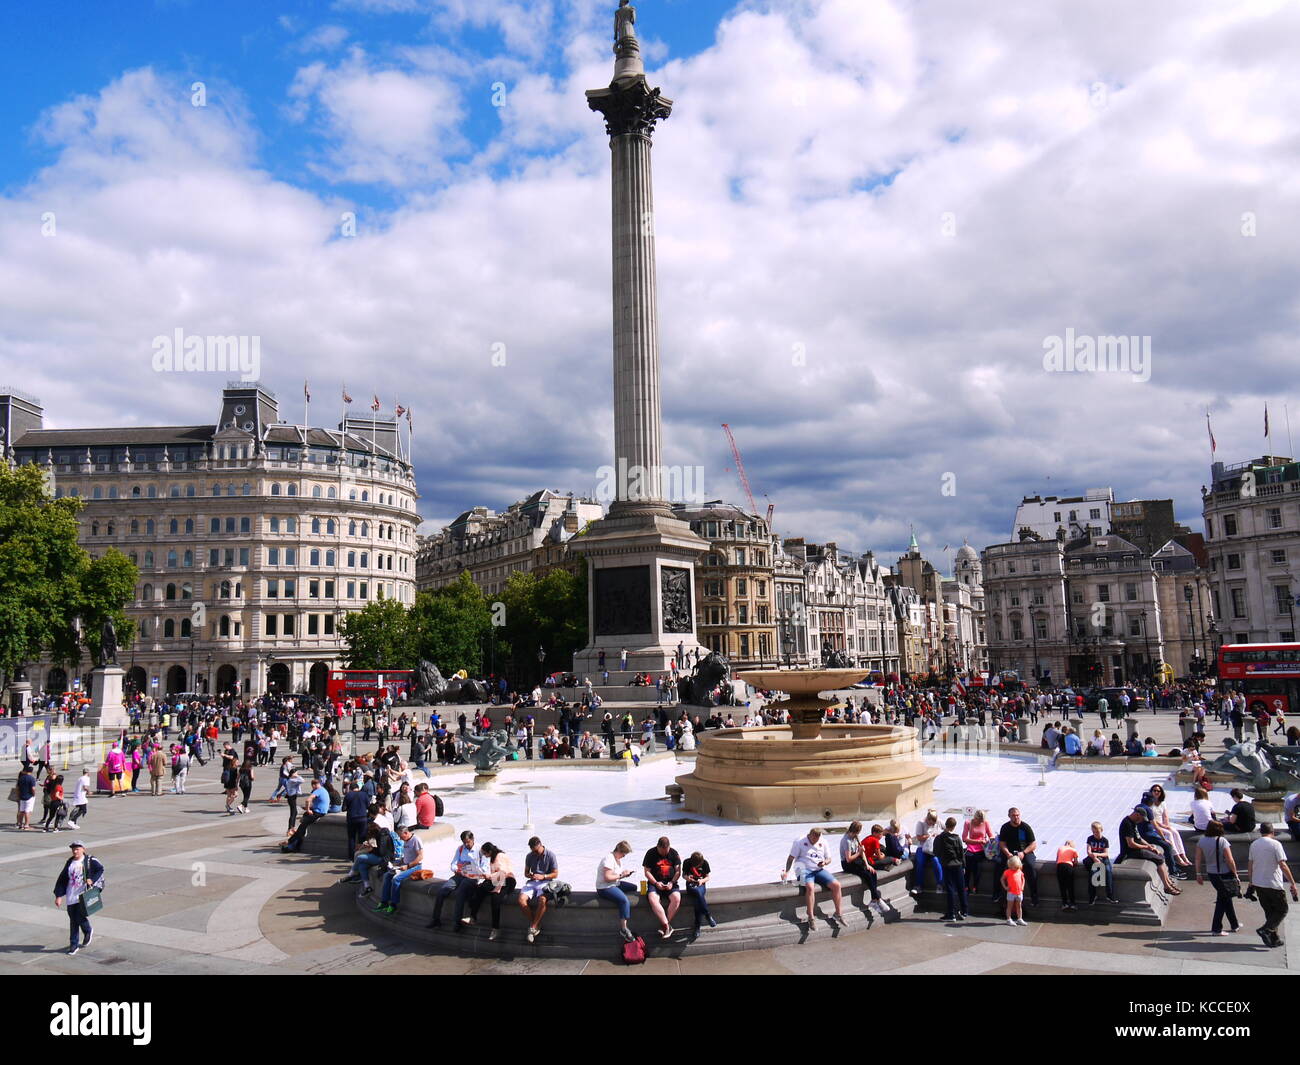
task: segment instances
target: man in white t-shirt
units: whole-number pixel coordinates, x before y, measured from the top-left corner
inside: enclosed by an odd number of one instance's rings
[[[1284,849],[1276,838],[1271,823],[1261,823],[1259,827],[1260,837],[1251,844],[1248,854],[1250,884],[1264,911],[1265,924],[1256,930],[1267,947],[1283,947],[1278,931],[1289,910],[1284,887],[1283,875],[1289,886],[1292,899],[1300,903],[1300,891],[1286,862]]]
[[[842,913],[842,886],[827,868],[831,860],[830,853],[822,837],[821,828],[811,828],[806,837],[801,837],[792,844],[782,876],[783,883],[787,879],[792,865],[795,865],[804,883],[809,932],[814,931],[815,893],[818,885],[828,888],[831,894],[834,906],[833,923],[838,922],[842,927],[845,923]]]
[[[75,828],[80,820],[87,812],[91,782],[89,770],[84,768],[76,784],[73,802],[74,809],[69,818],[69,823],[63,827],[69,829]]]

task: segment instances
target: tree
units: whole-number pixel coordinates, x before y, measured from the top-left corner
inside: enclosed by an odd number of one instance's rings
[[[82,655],[73,620],[80,616],[88,640],[93,637],[92,649],[97,650],[100,627],[105,617],[112,617],[119,632],[119,647],[129,646],[135,631],[122,609],[133,596],[139,571],[123,555],[111,549],[102,559],[94,560],[77,544],[78,516],[85,504],[77,497],[53,499],[46,492],[43,471],[34,465],[12,468],[0,463],[0,671],[7,680],[19,668],[46,655],[60,664],[77,665]]]
[[[412,634],[410,611],[395,599],[372,601],[362,611],[348,613],[340,626],[340,634],[346,646],[344,660],[348,669],[374,670],[387,669],[413,669],[418,662]]]
[[[412,637],[419,657],[433,661],[445,677],[464,669],[473,676],[482,674],[484,641],[489,637],[491,629],[489,606],[482,592],[474,583],[468,572],[464,571],[454,584],[418,596],[411,610]]]
[[[528,678],[530,683],[539,671],[536,654],[539,648],[547,653],[540,671],[571,668],[573,654],[587,644],[587,584],[585,567],[576,574],[565,568],[556,568],[540,576],[530,573],[512,573],[499,598],[504,608],[504,624],[501,628],[498,650],[510,663],[514,676]]]

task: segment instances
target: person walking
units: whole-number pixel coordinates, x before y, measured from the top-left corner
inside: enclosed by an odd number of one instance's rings
[[[251,800],[251,794],[255,778],[254,758],[250,756],[245,758],[240,768],[238,778],[238,785],[242,794],[242,801],[238,807],[239,813],[246,814]]]
[[[64,794],[62,775],[56,775],[48,778],[47,803],[45,816],[42,827],[46,833],[60,830],[62,820],[67,810]]]
[[[31,814],[35,806],[37,782],[36,777],[28,763],[24,762],[16,782],[17,815],[16,828],[20,831],[25,831],[31,829]]]
[[[155,744],[148,757],[148,765],[150,776],[151,795],[159,797],[162,793],[162,783],[166,770],[166,754],[160,744]]]
[[[91,785],[89,768],[83,767],[83,771],[77,782],[74,793],[73,804],[74,808],[69,818],[69,826],[77,827],[87,812]]]
[[[1283,879],[1288,883],[1292,900],[1300,903],[1300,891],[1285,859],[1285,853],[1281,843],[1275,838],[1272,823],[1264,822],[1259,825],[1260,837],[1251,844],[1248,854],[1248,873],[1250,885],[1263,909],[1266,922],[1257,931],[1266,946],[1278,949],[1285,944],[1277,932],[1289,911]]]
[[[191,756],[185,747],[181,746],[176,749],[173,762],[173,781],[172,794],[184,795],[186,783],[191,761]]]
[[[1224,936],[1230,933],[1223,928],[1223,921],[1226,916],[1233,934],[1239,930],[1240,923],[1235,912],[1234,901],[1240,895],[1240,883],[1238,871],[1231,848],[1225,837],[1222,823],[1212,819],[1207,825],[1196,849],[1196,882],[1203,886],[1207,873],[1217,895],[1212,920],[1211,935]]]
[[[59,874],[54,889],[55,905],[66,909],[70,925],[70,946],[66,953],[72,955],[91,944],[93,932],[88,916],[87,903],[97,901],[97,895],[88,891],[96,892],[103,887],[105,871],[102,863],[88,853],[82,840],[74,840],[69,844],[72,853]]]

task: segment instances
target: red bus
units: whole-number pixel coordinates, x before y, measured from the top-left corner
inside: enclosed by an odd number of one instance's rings
[[[406,697],[409,693],[413,674],[413,670],[331,670],[327,682],[327,697],[332,704],[338,704],[349,698],[361,703],[373,696],[378,701],[387,695],[396,701]]]
[[[1257,714],[1262,709],[1273,715],[1280,714],[1290,716],[1293,707],[1300,708],[1300,643],[1277,643],[1273,644],[1226,644],[1219,649],[1219,680],[1222,685],[1245,693],[1248,713]]]

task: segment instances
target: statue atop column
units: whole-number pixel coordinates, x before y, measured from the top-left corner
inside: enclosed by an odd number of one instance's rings
[[[99,661],[99,666],[117,666],[117,659],[118,643],[116,633],[111,619],[105,618],[101,630]]]
[[[620,0],[620,5],[615,16],[615,41],[614,50],[616,54],[622,56],[625,48],[630,51],[639,51],[639,44],[635,31],[636,11],[629,0]]]

